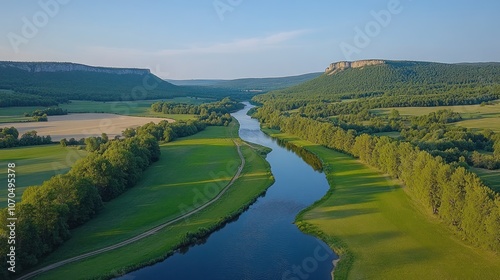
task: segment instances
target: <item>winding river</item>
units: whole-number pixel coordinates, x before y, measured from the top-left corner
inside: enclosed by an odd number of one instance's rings
[[[162,262],[132,272],[118,279],[126,280],[135,279],[226,279],[230,280],[247,279],[278,279],[289,280],[312,279],[331,279],[332,261],[337,257],[324,242],[303,233],[293,224],[295,217],[300,211],[322,197],[329,188],[325,175],[318,171],[318,163],[307,164],[302,157],[311,163],[311,156],[304,156],[305,151],[295,152],[266,135],[260,130],[258,121],[245,115],[252,106],[246,102],[246,108],[233,114],[240,124],[240,137],[244,140],[272,148],[274,150],[266,156],[276,181],[268,190],[265,196],[261,197],[245,212],[237,219],[209,236],[203,244],[196,245],[176,253]]]

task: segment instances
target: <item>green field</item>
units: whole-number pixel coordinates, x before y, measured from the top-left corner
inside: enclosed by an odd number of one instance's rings
[[[464,118],[469,119],[483,117],[500,117],[500,101],[496,100],[493,105],[487,105],[483,106],[479,105],[465,105],[447,106],[425,107],[398,107],[377,109],[373,109],[370,111],[376,114],[381,114],[385,115],[389,114],[391,110],[395,109],[399,111],[401,115],[412,116],[419,116],[426,115],[432,112],[435,112],[439,110],[448,109],[458,113],[461,113]]]
[[[500,133],[500,117],[494,117],[490,118],[486,118],[474,119],[466,120],[455,123],[455,125],[473,129],[480,129],[478,130],[486,129],[490,129],[496,133]]]
[[[1,108],[0,109],[0,123],[21,122],[31,121],[34,120],[30,117],[24,117],[24,113],[29,113],[35,110],[46,108],[44,107],[3,107]]]
[[[237,127],[234,121],[230,127],[209,127],[203,132],[161,146],[162,155],[160,161],[152,165],[145,173],[139,184],[114,200],[106,204],[103,212],[83,226],[72,232],[72,238],[47,258],[40,267],[64,259],[113,244],[136,235],[182,214],[184,209],[203,203],[216,196],[218,190],[224,187],[235,173],[240,163],[235,145],[229,137],[237,134]],[[202,227],[209,227],[222,221],[227,215],[236,211],[262,193],[273,182],[268,163],[247,145],[240,147],[247,160],[242,175],[221,199],[206,209],[190,217],[188,221],[177,223],[164,229],[155,235],[119,249],[76,263],[67,265],[43,275],[36,279],[77,279],[97,276],[108,273],[113,273],[133,264],[139,264],[163,257],[179,243],[187,231],[195,232]]]
[[[490,129],[495,132],[500,132],[500,101],[496,100],[493,105],[487,105],[483,106],[479,105],[465,105],[449,106],[427,107],[402,107],[392,108],[372,109],[371,112],[378,114],[385,115],[389,114],[392,109],[395,109],[399,111],[402,116],[419,116],[426,115],[432,112],[435,112],[439,110],[448,109],[461,114],[464,120],[459,122],[454,123],[454,125],[475,129]]]
[[[286,134],[276,134],[275,136],[292,141],[296,145],[302,146],[318,155],[326,166],[328,180],[332,189],[323,199],[299,217],[298,225],[325,238],[327,242],[341,254],[341,260],[336,269],[336,278],[363,279],[497,279],[500,274],[500,257],[489,252],[485,252],[467,245],[453,235],[447,228],[432,217],[422,212],[408,197],[398,183],[361,163],[350,156],[307,142]]]
[[[16,197],[19,201],[23,192],[28,186],[39,185],[44,181],[57,174],[66,173],[74,162],[78,159],[85,156],[87,152],[82,150],[78,150],[73,147],[64,147],[55,145],[49,145],[9,148],[0,150],[0,182],[7,182],[7,164],[12,162],[16,164],[15,173],[16,171]],[[7,196],[7,188],[3,186],[0,190],[0,208],[6,207]]]
[[[477,174],[486,185],[495,191],[499,193],[500,193],[500,170],[489,170],[481,168],[473,168],[473,167],[469,170]]]

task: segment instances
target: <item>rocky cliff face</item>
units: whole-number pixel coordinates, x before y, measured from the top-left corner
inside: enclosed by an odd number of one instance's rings
[[[344,70],[351,68],[361,68],[366,66],[370,66],[383,64],[386,62],[382,60],[360,60],[358,61],[352,61],[354,62],[347,61],[343,61],[330,64],[330,66],[326,68],[325,73],[329,74],[327,75],[332,75]]]
[[[89,66],[80,64],[70,63],[48,62],[0,62],[0,68],[12,67],[24,70],[30,72],[34,73],[41,72],[66,72],[75,71],[94,72],[99,73],[120,74],[118,75],[127,74],[132,74],[143,75],[151,73],[149,69],[125,68],[118,68],[96,67]]]

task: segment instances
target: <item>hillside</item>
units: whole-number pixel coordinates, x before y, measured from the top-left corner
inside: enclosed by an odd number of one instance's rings
[[[294,76],[267,78],[246,78],[230,80],[196,80],[198,79],[190,80],[166,80],[174,85],[185,86],[204,86],[228,90],[236,90],[256,92],[266,92],[268,91],[282,89],[300,84],[318,77],[323,73],[317,72]]]
[[[376,100],[384,99],[384,103],[391,103],[390,105],[398,107],[411,106],[415,103],[433,102],[430,104],[419,104],[422,106],[451,105],[466,99],[465,104],[476,104],[497,98],[500,94],[500,63],[447,64],[441,63],[406,61],[367,60],[359,62],[340,62],[331,64],[326,70],[324,74],[314,79],[293,87],[276,91],[257,97],[256,101],[262,102],[272,97],[291,94],[288,99],[300,97],[314,102],[320,100],[332,102],[344,99],[354,99],[362,97],[371,97]],[[394,100],[396,95],[399,100]]]
[[[30,96],[36,99],[42,99],[49,103],[60,103],[71,99],[78,100],[110,101],[166,98],[186,95],[183,89],[162,80],[145,69],[116,68],[96,67],[71,63],[41,62],[0,62],[0,91],[0,102],[7,100],[12,104],[4,104],[0,106],[24,106],[33,104],[24,104]],[[19,98],[13,98],[17,94]]]

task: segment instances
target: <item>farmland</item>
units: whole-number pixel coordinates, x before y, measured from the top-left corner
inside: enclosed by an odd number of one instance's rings
[[[71,114],[59,116],[50,116],[48,122],[36,122],[14,123],[2,124],[7,127],[13,126],[22,134],[28,131],[36,130],[39,136],[45,136],[50,135],[53,140],[57,141],[63,138],[73,138],[78,139],[93,136],[99,136],[103,133],[107,133],[109,137],[113,137],[122,133],[126,128],[139,126],[151,122],[158,123],[164,119],[158,118],[147,118],[141,117],[123,116],[111,114],[90,113],[88,114]],[[166,119],[172,122],[174,120]]]

